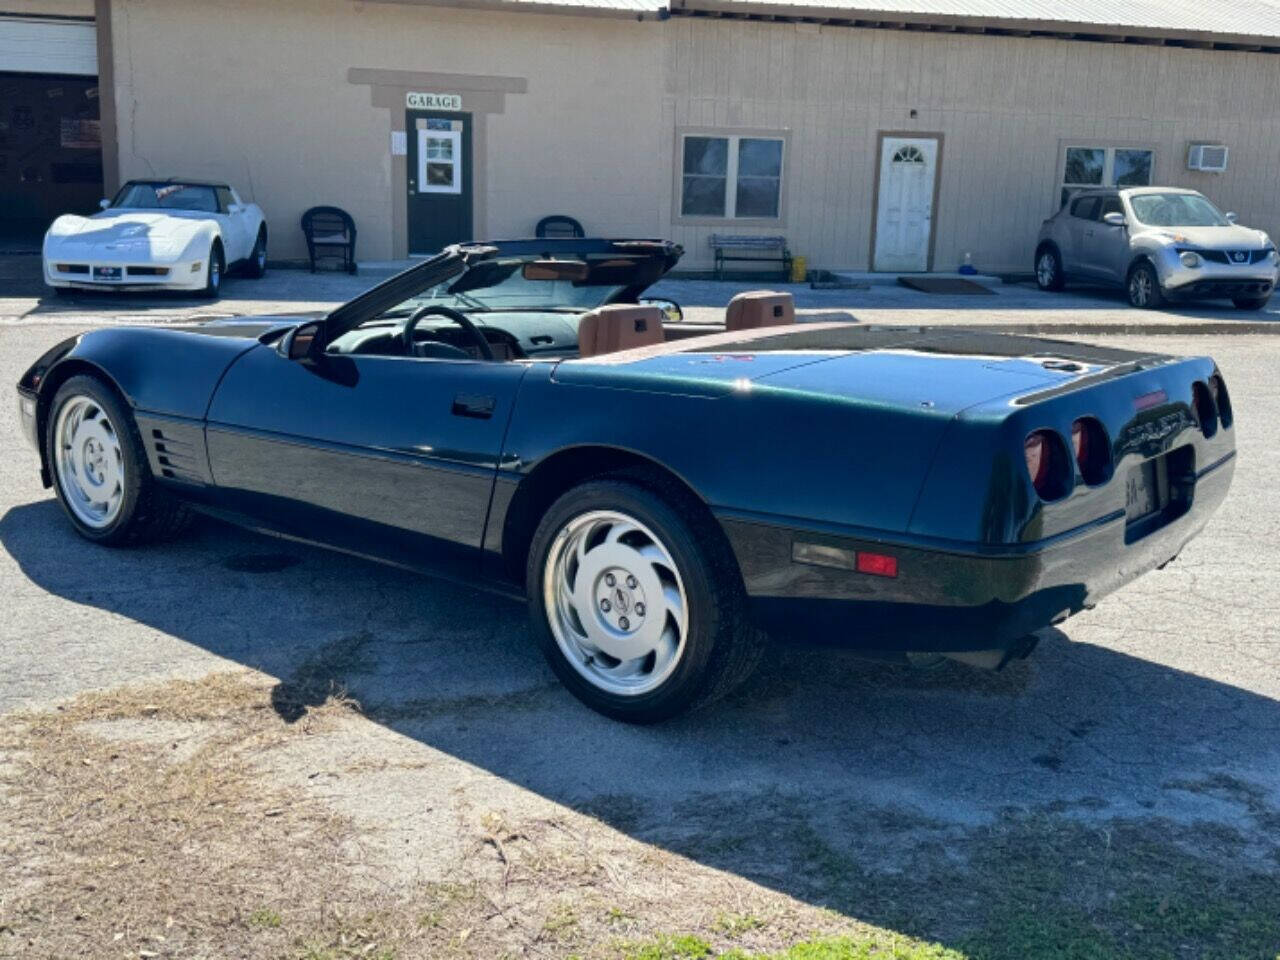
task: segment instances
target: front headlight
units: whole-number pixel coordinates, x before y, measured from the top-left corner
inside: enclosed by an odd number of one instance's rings
[[[1180,260],[1183,266],[1190,268],[1198,268],[1201,264],[1201,258],[1197,253],[1190,251],[1185,251],[1180,254]]]

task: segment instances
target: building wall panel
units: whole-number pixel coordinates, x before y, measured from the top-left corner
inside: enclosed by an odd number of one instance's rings
[[[353,214],[360,234],[358,255],[365,260],[396,256],[393,191],[398,190],[390,150],[393,111],[372,105],[370,86],[349,82],[350,68],[524,78],[528,92],[506,94],[503,112],[485,115],[485,156],[475,158],[485,194],[477,204],[476,234],[487,237],[530,236],[537,219],[552,212],[574,215],[596,234],[660,234],[667,208],[655,200],[668,176],[667,156],[661,153],[660,24],[629,20],[475,11],[407,4],[365,4],[336,0],[221,0],[216,5],[186,0],[114,0],[112,18],[117,86],[122,176],[203,176],[226,179],[263,207],[272,228],[272,256],[298,258],[306,253],[297,220],[307,207],[328,202]]]
[[[1224,208],[1239,211],[1242,221],[1279,235],[1280,103],[1256,94],[1280,86],[1280,58],[1276,55],[1149,46],[678,17],[665,29],[668,156],[675,157],[675,127],[720,123],[790,131],[784,224],[709,228],[671,218],[668,233],[688,247],[685,267],[706,267],[712,259],[706,238],[713,232],[784,233],[811,265],[868,270],[871,260],[871,225],[878,131],[937,131],[945,135],[938,206],[935,212],[935,269],[954,269],[968,251],[981,269],[1027,271],[1039,223],[1056,209],[1063,146],[1070,141],[1115,145],[1148,145],[1156,149],[1156,182],[1202,190]],[[1231,149],[1230,169],[1222,176],[1185,170],[1186,146],[1198,140],[1226,142]],[[665,208],[674,215],[676,197]]]

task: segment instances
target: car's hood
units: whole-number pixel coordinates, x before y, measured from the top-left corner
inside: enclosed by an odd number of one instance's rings
[[[177,257],[190,241],[213,216],[207,213],[180,211],[150,211],[108,210],[88,218],[64,216],[55,221],[46,238],[46,252],[66,256],[113,258],[118,257]]]
[[[266,334],[286,329],[308,321],[323,318],[323,313],[318,311],[313,313],[306,313],[287,315],[267,315],[243,317],[227,317],[208,320],[195,320],[189,323],[172,325],[165,329],[207,336],[239,338],[247,340],[262,340]]]
[[[884,327],[838,324],[803,324],[780,331],[776,329],[694,338],[650,348],[561,363],[554,374],[558,382],[671,389],[708,395],[758,388],[797,391],[848,402],[929,410],[937,414],[951,414],[1000,397],[1016,398],[1058,388],[1151,358],[1147,354],[995,332],[954,331],[943,328]]]
[[[1200,227],[1146,228],[1143,233],[1154,233],[1179,245],[1215,250],[1258,249],[1269,242],[1266,234],[1258,230],[1239,225]]]

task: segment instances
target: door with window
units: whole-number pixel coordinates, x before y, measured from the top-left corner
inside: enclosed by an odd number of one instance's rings
[[[472,119],[470,114],[414,111],[407,111],[407,154],[408,166],[407,189],[408,248],[411,255],[433,255],[449,244],[473,240],[472,161]]]
[[[932,234],[933,205],[938,163],[938,139],[931,137],[909,137],[885,136],[881,143],[873,269],[882,271],[920,272],[928,269]]]

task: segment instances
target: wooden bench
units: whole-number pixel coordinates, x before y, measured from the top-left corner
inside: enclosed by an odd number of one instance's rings
[[[715,279],[724,280],[724,264],[729,263],[775,263],[780,264],[784,281],[790,281],[792,258],[784,236],[758,236],[713,234],[709,238],[709,244],[714,249],[715,267]]]

